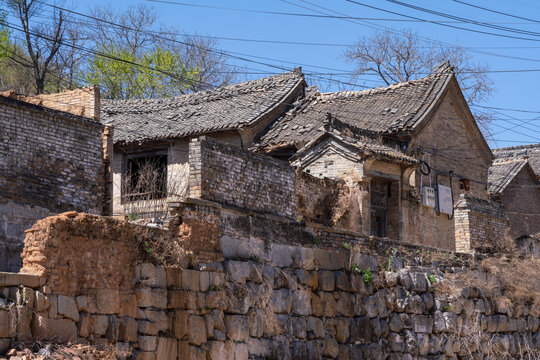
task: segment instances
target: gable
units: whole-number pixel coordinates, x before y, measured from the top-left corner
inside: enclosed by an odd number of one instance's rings
[[[435,108],[431,112],[430,116],[423,120],[421,124],[414,129],[409,147],[411,152],[420,149],[426,154],[424,160],[428,161],[428,154],[430,154],[432,168],[442,175],[448,176],[451,170],[456,181],[460,178],[471,180],[472,195],[486,199],[488,195],[486,189],[488,170],[493,157],[489,148],[478,128],[454,79]]]

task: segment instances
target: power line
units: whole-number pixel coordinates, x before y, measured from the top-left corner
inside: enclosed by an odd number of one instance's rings
[[[519,57],[515,56],[496,53],[488,52],[469,47],[460,46],[460,48],[469,52],[485,55],[503,58],[513,59],[525,61],[540,62],[540,59],[535,59]],[[379,30],[383,29],[396,34],[404,34],[404,31],[395,29],[380,25],[373,24],[367,21],[358,21],[343,19],[345,21],[358,24],[366,26],[373,29]],[[421,36],[415,36],[419,39],[429,43],[438,44],[442,46],[451,47],[455,47],[455,45]],[[331,12],[335,14],[345,15],[343,13],[323,7],[305,0],[298,0],[312,6],[320,8]],[[319,13],[328,14],[317,10],[316,10],[297,4],[291,2],[286,0],[280,0],[283,2]],[[387,10],[381,9],[382,12]]]
[[[452,0],[455,2],[468,6],[484,10],[490,12],[495,13],[506,16],[520,19],[533,22],[540,23],[540,21],[538,20],[533,19],[520,16],[498,11],[484,7],[472,4],[459,0]]]
[[[514,39],[531,41],[540,42],[540,39],[534,39],[516,36],[503,34],[499,34],[476,29],[471,29],[459,26],[443,23],[436,21],[432,20],[428,20],[422,19],[428,22],[434,24],[457,29],[466,31],[476,33],[484,34],[494,36]],[[374,6],[363,3],[353,0],[345,0],[351,3],[373,9],[390,13],[413,19],[421,20],[421,18],[404,14]],[[387,1],[401,5],[416,8],[416,6],[407,4],[394,0],[385,0]],[[439,13],[432,10],[426,9],[424,10],[419,10],[421,11]],[[439,17],[440,16],[450,17],[452,16],[440,13]],[[488,24],[487,27],[493,27]],[[540,35],[533,35],[535,36],[540,36]]]

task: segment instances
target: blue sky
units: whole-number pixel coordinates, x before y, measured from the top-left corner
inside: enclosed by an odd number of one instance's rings
[[[470,52],[474,61],[488,65],[491,70],[540,69],[540,36],[529,34],[525,35],[461,23],[450,24],[475,30],[535,39],[531,41],[500,37],[446,27],[431,23],[375,20],[365,21],[264,14],[161,3],[149,1],[121,0],[110,1],[96,0],[91,5],[103,5],[109,2],[116,10],[140,3],[153,7],[164,25],[174,27],[183,32],[212,36],[264,40],[326,43],[334,45],[349,45],[362,36],[372,34],[376,28],[411,29],[422,37],[496,54],[500,56]],[[494,140],[489,142],[492,147],[512,146],[540,142],[540,72],[505,72],[489,74],[496,92],[482,105],[499,108],[518,109],[523,111],[514,111],[494,109],[496,118],[492,123],[491,129]],[[262,57],[267,59],[251,59],[289,69],[300,65],[305,72],[329,72],[350,71],[354,68],[342,57],[345,46],[320,46],[281,44],[240,41],[219,40],[218,47],[229,52]],[[540,33],[540,4],[536,0],[500,1],[462,0],[468,3],[538,21],[525,20],[502,15],[465,5],[452,0],[403,0],[404,3],[499,26]],[[323,13],[368,18],[398,19],[403,20],[408,18],[364,7],[342,0],[327,1],[315,0],[218,1],[170,0],[188,4],[294,13],[313,14]],[[440,17],[415,10],[393,3],[389,0],[358,0],[362,3],[419,18],[435,21],[449,21]],[[266,65],[230,60],[238,65],[246,67],[247,72],[273,72],[280,71]],[[366,77],[360,84],[376,87],[383,85],[374,77]],[[75,10],[88,12],[89,2],[75,2]],[[250,74],[248,78],[265,76]]]

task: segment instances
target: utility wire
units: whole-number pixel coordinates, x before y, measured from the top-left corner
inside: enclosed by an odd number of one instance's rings
[[[517,36],[503,34],[499,34],[485,31],[476,29],[472,29],[454,25],[443,23],[436,21],[430,20],[426,20],[427,22],[438,25],[470,32],[482,34],[513,39],[524,40],[531,41],[540,42],[540,39],[536,39],[528,38]],[[394,11],[385,9],[353,0],[345,0],[348,2],[353,3],[357,5],[369,8],[394,14],[402,16],[413,19],[422,19],[417,17],[409,15],[402,14]],[[391,2],[400,3],[393,0],[385,0]]]
[[[524,17],[503,12],[480,6],[468,3],[464,1],[458,0],[452,0],[455,2],[468,6],[475,8],[481,9],[486,11],[506,16],[520,19],[533,22],[540,23],[540,21],[538,20]]]

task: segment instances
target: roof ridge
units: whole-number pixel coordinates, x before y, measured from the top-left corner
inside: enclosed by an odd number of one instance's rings
[[[415,85],[418,83],[423,82],[430,80],[435,77],[440,76],[446,73],[448,69],[452,70],[452,67],[447,67],[429,74],[424,77],[403,82],[396,83],[381,87],[377,87],[363,90],[351,91],[341,91],[324,93],[320,93],[320,97],[329,97],[334,96],[338,94],[345,96],[349,95],[355,95],[359,96],[366,95],[371,95],[383,93],[393,90],[408,86]]]
[[[536,143],[534,144],[530,144],[515,146],[506,147],[496,148],[492,149],[493,152],[508,150],[530,149],[533,148],[540,148],[540,143]]]

